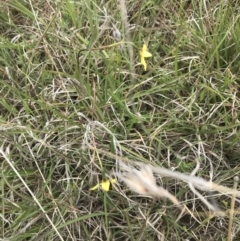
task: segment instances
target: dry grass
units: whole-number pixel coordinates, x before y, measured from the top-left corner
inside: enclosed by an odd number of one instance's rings
[[[115,1],[98,1],[94,0],[78,1],[9,0],[0,2],[0,137],[1,190],[0,241],[43,240],[159,240],[164,241],[239,240],[239,191],[235,191],[233,178],[239,175],[239,126],[240,32],[239,22],[240,12],[238,1],[154,1],[121,1],[117,7]],[[118,175],[118,182],[111,186],[108,193],[100,189],[94,191],[88,190],[102,181],[113,177]],[[139,50],[145,42],[153,57],[147,59],[147,72],[140,63]]]

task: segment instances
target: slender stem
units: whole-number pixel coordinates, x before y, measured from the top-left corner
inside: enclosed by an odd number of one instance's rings
[[[234,208],[235,204],[236,194],[237,193],[233,192],[231,202],[231,207],[229,217],[228,235],[227,241],[231,241],[232,239],[232,230],[233,220]],[[239,181],[239,177],[237,176],[234,177],[234,181],[233,188],[235,192],[237,189],[237,185]]]

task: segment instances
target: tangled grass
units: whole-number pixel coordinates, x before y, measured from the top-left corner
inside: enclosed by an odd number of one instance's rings
[[[132,1],[91,0],[59,1],[6,0],[0,2],[0,135],[1,191],[0,240],[8,241],[43,240],[132,240],[190,241],[211,240],[239,240],[240,231],[239,198],[236,178],[240,173],[239,156],[239,133],[240,27],[239,23],[240,7],[238,1],[207,1],[203,0],[183,1]],[[89,190],[94,186],[114,176],[118,179],[107,192],[101,189]],[[141,63],[139,52],[144,43],[153,57],[146,59],[146,72]]]

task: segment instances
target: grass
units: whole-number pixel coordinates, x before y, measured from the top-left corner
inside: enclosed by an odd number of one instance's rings
[[[179,217],[181,211],[168,200],[148,197],[134,193],[120,180],[107,192],[100,190],[92,191],[88,190],[108,177],[118,168],[117,163],[126,159],[142,162],[188,174],[194,170],[196,157],[201,164],[196,176],[233,188],[233,177],[240,174],[239,155],[239,135],[240,27],[239,23],[240,13],[239,1],[155,1],[121,1],[119,6],[112,0],[99,1],[95,0],[77,1],[9,0],[0,2],[0,136],[1,192],[0,240],[8,241],[35,240],[159,240],[163,241],[239,240],[240,230],[239,199],[236,200],[232,223],[228,228],[231,205],[231,194],[200,192],[206,198],[210,195],[226,213],[226,217],[217,217],[195,196],[186,183],[173,178],[156,176],[157,183],[165,188],[190,210]],[[140,63],[139,50],[145,42],[153,58],[147,58],[147,72]],[[126,7],[128,19],[123,19]]]

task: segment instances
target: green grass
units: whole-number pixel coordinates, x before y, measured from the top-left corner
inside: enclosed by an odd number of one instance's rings
[[[198,176],[229,187],[233,187],[233,177],[240,174],[239,155],[240,128],[239,115],[240,98],[239,94],[240,72],[240,6],[238,1],[160,1],[154,0],[142,1],[126,0],[129,30],[121,16],[124,11],[113,0],[59,1],[8,0],[0,2],[0,172],[1,198],[0,239],[13,241],[30,240],[137,240],[195,241],[202,240],[227,240],[229,215],[219,218],[211,215],[205,205],[195,197],[186,184],[178,180],[157,177],[157,181],[173,194],[190,209],[195,219],[187,212],[177,221],[180,211],[169,200],[139,196],[128,189],[123,183],[119,182],[107,192],[88,190],[110,174],[116,169],[116,160],[111,153],[130,159],[153,164],[188,174],[194,170],[196,157],[201,161]],[[139,50],[145,42],[154,57],[146,59],[148,65],[146,73],[140,63]],[[237,199],[231,232],[233,240],[239,240],[239,201]],[[229,213],[231,196],[215,194],[215,198],[220,208]],[[122,45],[113,45],[117,40],[113,38],[114,27],[121,33]],[[203,197],[210,194],[202,192]]]

